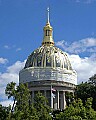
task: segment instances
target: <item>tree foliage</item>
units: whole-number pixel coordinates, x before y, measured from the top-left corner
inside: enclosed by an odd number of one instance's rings
[[[92,97],[93,99],[92,103],[92,107],[95,111],[96,109],[96,74],[90,78],[89,77],[89,81],[84,83],[82,83],[78,85],[77,84],[77,88],[75,92],[76,97],[82,99],[82,100],[85,106],[85,103],[87,99],[88,98]]]
[[[96,86],[96,74],[93,75],[93,76],[89,78],[89,83]]]
[[[47,100],[44,96],[43,97],[41,93],[37,93],[34,99],[34,108],[36,109],[38,116],[40,120],[51,120],[52,119],[50,115],[49,114],[51,111],[50,107],[47,105],[45,105],[49,102]],[[45,104],[45,102],[46,102],[46,103]]]
[[[8,84],[6,88],[5,92],[8,97],[9,100],[10,98],[13,99],[14,102],[12,107],[11,110],[6,118],[7,119],[2,119],[5,120],[51,120],[52,118],[50,114],[48,113],[52,110],[50,108],[46,103],[45,105],[45,101],[47,104],[47,99],[40,93],[37,94],[34,99],[34,103],[32,103],[30,91],[29,90],[27,84],[20,84],[20,85],[16,87],[16,84],[12,82]]]
[[[5,120],[5,118],[7,118],[9,114],[11,107],[10,109],[10,105],[9,107],[5,107],[0,104],[0,120]]]
[[[65,95],[67,106],[69,106],[71,102],[75,99],[73,93],[71,92],[67,92],[67,90]]]
[[[60,113],[56,115],[56,120],[96,120],[96,111],[93,110],[91,106],[92,104],[92,98],[88,98],[86,102],[86,105],[84,106],[81,99],[76,100],[75,102],[75,100],[71,103],[73,104],[69,104],[71,105],[65,109],[64,112],[60,112]]]

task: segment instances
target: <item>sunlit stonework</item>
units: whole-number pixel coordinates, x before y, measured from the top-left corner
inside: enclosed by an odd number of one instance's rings
[[[35,50],[29,55],[25,65],[24,69],[20,71],[19,78],[20,83],[28,83],[28,85],[32,95],[32,99],[34,99],[34,95],[39,91],[48,98],[49,104],[52,107],[50,108],[59,109],[63,109],[66,107],[65,94],[66,91],[73,92],[74,92],[75,85],[77,84],[77,76],[76,71],[72,69],[70,62],[66,53],[61,50],[54,45],[54,42],[52,34],[53,29],[50,25],[49,18],[49,9],[48,11],[48,19],[46,25],[43,30],[44,30],[44,36],[42,44],[42,46]],[[52,90],[53,88],[56,90],[54,94],[55,94],[55,97],[53,99],[52,93],[53,95]]]

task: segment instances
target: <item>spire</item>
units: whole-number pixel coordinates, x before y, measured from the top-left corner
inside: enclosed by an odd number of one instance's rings
[[[49,6],[47,9],[47,23],[51,23],[49,21],[50,16],[48,15],[50,14],[49,11]]]
[[[53,45],[54,45],[54,42],[52,34],[53,30],[53,29],[50,24],[50,21],[49,14],[50,16],[49,11],[49,6],[47,9],[47,19],[46,26],[43,28],[44,34],[42,45],[50,45],[48,46]]]

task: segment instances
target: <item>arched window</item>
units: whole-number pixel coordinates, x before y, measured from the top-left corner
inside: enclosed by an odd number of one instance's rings
[[[50,30],[46,30],[46,36],[50,36]]]
[[[46,64],[47,68],[49,66],[51,66],[51,59],[52,58],[48,57],[46,59]]]
[[[41,56],[38,56],[37,61],[37,66],[41,66],[41,62],[42,58]]]
[[[56,57],[56,67],[60,67],[60,59]]]

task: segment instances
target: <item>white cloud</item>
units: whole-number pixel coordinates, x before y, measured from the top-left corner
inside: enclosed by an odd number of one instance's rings
[[[4,48],[9,49],[11,48],[7,45],[4,45]]]
[[[4,100],[6,101],[1,101],[0,104],[2,104],[4,106],[8,107],[8,106],[13,104],[13,101],[11,100]]]
[[[84,3],[89,4],[90,4],[96,1],[96,0],[85,0]]]
[[[3,103],[6,103],[4,101],[7,100],[7,97],[5,95],[5,89],[7,84],[13,81],[13,82],[17,83],[18,86],[19,80],[19,71],[24,67],[25,63],[25,60],[24,62],[18,61],[12,65],[8,67],[5,73],[0,73],[0,101],[3,101]]]
[[[74,53],[79,54],[77,53],[87,52],[96,53],[96,38],[88,38],[80,40],[74,42],[70,44],[69,44],[63,40],[61,41],[56,42],[56,45],[62,47],[65,51],[70,53]]]
[[[73,67],[77,72],[78,74],[78,83],[79,83],[83,81],[87,81],[92,75],[96,74],[96,38],[87,38],[85,39],[79,40],[74,42],[70,44],[69,44],[65,41],[64,40],[60,41],[57,42],[56,45],[64,49],[64,51],[65,51],[71,54],[72,55],[69,55],[70,60]],[[92,55],[89,57],[82,58],[78,55],[76,55],[74,54],[84,53],[82,52],[89,53]]]
[[[96,1],[96,0],[75,0],[76,3],[79,3],[90,4]]]
[[[18,74],[20,70],[24,67],[25,61],[24,62],[18,61],[17,62],[13,64],[13,65],[8,67],[7,70],[8,73],[11,73]]]
[[[74,55],[69,55],[70,60],[73,67],[77,72],[78,78],[78,83],[82,83],[80,82],[85,81],[83,82],[88,81],[89,78],[95,74],[96,74],[96,54],[95,54],[88,58],[89,57],[82,58],[81,59],[79,55],[76,55],[72,54]]]
[[[16,51],[21,51],[21,48],[17,48]]]
[[[7,49],[12,49],[16,50],[16,52],[23,50],[19,47],[16,48],[16,45],[8,46],[10,45],[4,45],[4,48]]]
[[[4,64],[8,62],[8,60],[4,58],[0,58],[0,64]]]

